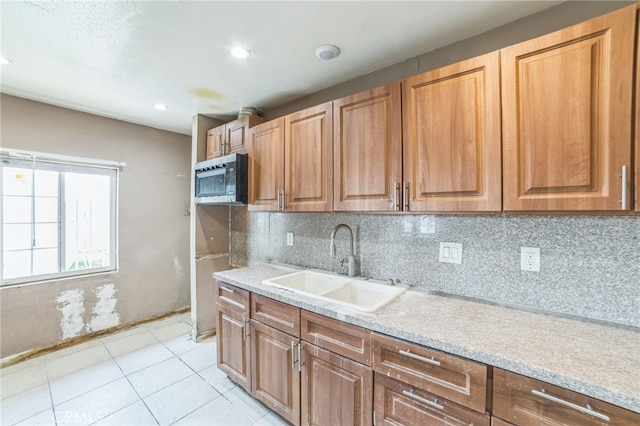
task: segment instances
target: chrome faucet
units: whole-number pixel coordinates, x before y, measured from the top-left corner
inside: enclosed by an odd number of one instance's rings
[[[340,261],[340,265],[344,267],[345,260],[347,264],[347,272],[348,276],[356,276],[356,267],[353,244],[353,233],[351,229],[348,225],[344,224],[337,224],[333,229],[331,233],[330,240],[330,254],[332,258],[336,256],[335,235],[338,229],[343,228],[348,229],[350,236],[350,252],[348,256]]]

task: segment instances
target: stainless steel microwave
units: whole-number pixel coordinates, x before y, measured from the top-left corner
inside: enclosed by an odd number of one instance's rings
[[[248,156],[243,154],[232,154],[201,162],[195,163],[195,203],[200,204],[214,205],[217,204],[227,205],[232,204],[246,204],[248,199]]]

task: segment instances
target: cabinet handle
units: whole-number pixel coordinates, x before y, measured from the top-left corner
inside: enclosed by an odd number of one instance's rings
[[[441,364],[440,362],[434,359],[431,359],[427,358],[411,353],[410,350],[405,351],[400,349],[399,353],[408,357],[424,362],[437,366],[440,366]]]
[[[242,327],[243,341],[246,341],[246,338],[249,337],[249,333],[247,332],[248,328],[247,326],[251,323],[247,322],[249,321],[245,321]]]
[[[408,183],[403,181],[403,195],[402,193],[403,201],[403,210],[405,211],[409,211],[409,194],[408,189],[409,191],[409,185]]]
[[[627,176],[628,178],[627,166],[622,166],[621,176],[622,182],[621,199],[620,204],[621,202],[621,208],[622,210],[626,210],[628,209],[627,186]]]
[[[221,156],[222,155],[224,155],[224,143],[222,139],[221,139],[219,143],[219,148]]]
[[[414,394],[413,395],[413,390],[410,392],[403,390],[403,395],[432,407],[440,410],[444,410],[444,407],[442,405],[438,404],[438,400],[431,401]]]
[[[284,190],[282,190],[282,211],[285,212],[286,210],[286,191]]]
[[[530,391],[535,395],[548,400],[559,404],[573,409],[582,413],[590,415],[604,421],[608,422],[610,421],[610,417],[595,411],[589,404],[585,407],[575,404],[553,396],[546,393],[546,390],[543,388],[540,392],[534,389]]]
[[[234,290],[230,288],[224,287],[221,286],[220,289],[227,292],[232,293],[234,293]]]
[[[399,188],[399,184],[395,181],[393,183],[393,193],[392,210],[397,211],[399,210],[400,206],[400,201],[398,197],[399,196],[398,192]]]
[[[278,205],[277,210],[280,211],[284,211],[284,191],[282,190],[278,190]]]
[[[301,367],[302,365],[301,358],[302,344],[300,343],[299,342],[297,346],[298,358],[298,372],[301,372]]]
[[[293,341],[291,343],[291,368],[294,369],[295,367],[295,359],[294,354],[296,343],[297,342]]]

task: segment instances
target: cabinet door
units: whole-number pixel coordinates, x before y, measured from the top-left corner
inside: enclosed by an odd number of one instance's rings
[[[224,140],[225,126],[223,125],[218,127],[211,129],[207,131],[207,145],[206,158],[207,160],[215,158],[224,155]]]
[[[224,152],[227,154],[236,153],[246,154],[248,151],[249,129],[257,124],[264,122],[265,121],[261,117],[252,115],[253,116],[245,116],[226,124],[225,127],[225,136],[224,138],[225,148]]]
[[[375,384],[374,399],[374,421],[375,425],[438,426],[453,425],[490,426],[490,416],[486,414],[475,412],[453,403],[383,375],[376,373],[374,379]]]
[[[246,142],[248,141],[249,121],[249,116],[232,121],[225,126],[225,154],[236,153],[246,153],[247,149]]]
[[[297,349],[298,339],[251,319],[252,369],[252,382],[253,396],[267,405],[267,406],[292,424],[299,424],[300,418],[300,375],[297,363]]]
[[[399,82],[394,83],[334,101],[334,211],[394,211],[400,208],[398,190],[402,177],[401,91]]]
[[[285,189],[286,211],[332,211],[333,203],[333,138],[332,103],[324,104],[285,116]]]
[[[341,356],[302,341],[301,367],[302,371],[301,404],[301,424],[322,426],[329,425],[337,425],[348,426],[353,425],[370,426],[372,422],[372,402],[373,374],[370,368]]]
[[[281,210],[282,193],[284,188],[284,117],[254,126],[250,132],[249,153],[249,210],[276,211]]]
[[[635,19],[635,6],[630,6],[577,25],[501,50],[504,173],[503,182],[504,210],[619,210],[622,190],[621,171],[623,166],[630,167],[631,131],[631,106]]]
[[[411,211],[500,211],[502,207],[501,177],[500,98],[499,51],[484,55],[403,80],[403,142],[405,197]]]
[[[249,319],[247,315],[232,310],[222,305],[217,304],[218,311],[217,334],[217,366],[222,371],[233,381],[250,392],[251,380],[250,367],[251,345],[249,337]]]

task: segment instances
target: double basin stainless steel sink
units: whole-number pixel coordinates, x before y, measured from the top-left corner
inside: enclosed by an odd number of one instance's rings
[[[305,270],[261,281],[265,284],[330,302],[365,312],[374,312],[389,303],[407,290],[406,286],[380,284],[368,279],[342,276],[333,273],[316,270]]]

